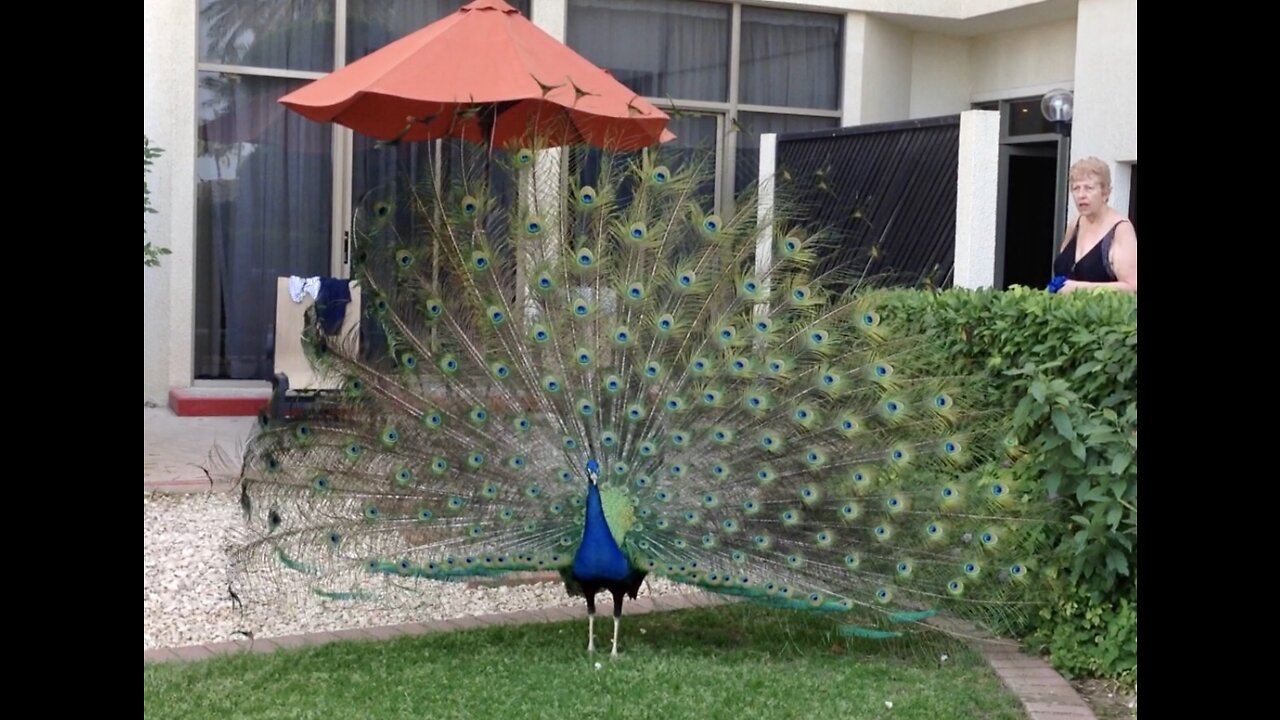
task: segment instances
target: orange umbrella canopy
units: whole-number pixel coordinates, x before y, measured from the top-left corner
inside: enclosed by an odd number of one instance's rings
[[[502,0],[475,0],[453,13],[281,98],[280,102],[297,113],[317,122],[334,122],[382,141],[414,141],[453,137],[505,147],[555,146],[582,143],[613,150],[636,150],[675,138],[666,128],[669,117],[607,73],[543,31]]]

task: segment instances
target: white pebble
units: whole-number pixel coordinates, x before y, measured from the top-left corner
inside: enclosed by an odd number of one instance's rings
[[[566,606],[581,609],[585,618],[585,604],[581,598],[568,596],[560,582],[507,586],[467,588],[466,583],[422,582],[420,596],[394,605],[350,605],[325,601],[305,592],[276,595],[261,603],[242,596],[243,605],[237,608],[228,594],[228,550],[243,527],[243,519],[235,492],[144,493],[144,649],[244,640],[243,632],[252,632],[255,638],[456,618],[471,615]],[[655,577],[643,584],[639,596],[694,592],[698,590]]]

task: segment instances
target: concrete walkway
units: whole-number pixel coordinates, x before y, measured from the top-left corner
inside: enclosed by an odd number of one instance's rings
[[[144,408],[144,491],[195,492],[228,488],[236,474],[238,452],[256,423],[256,417],[177,417],[167,408]],[[346,640],[377,640],[406,635],[419,635],[494,626],[581,619],[583,608],[563,607],[543,610],[472,616],[448,620],[215,643],[144,651],[144,663],[194,661],[234,652],[270,652]],[[1010,691],[1020,699],[1030,720],[1097,720],[1095,714],[1074,688],[1044,661],[1021,652],[1016,647],[990,639],[975,639],[970,643],[981,653]],[[722,604],[726,598],[696,592],[684,595],[642,598],[626,603],[627,616]],[[974,629],[952,623],[952,629],[976,636]],[[607,614],[612,601],[604,598],[599,613]]]

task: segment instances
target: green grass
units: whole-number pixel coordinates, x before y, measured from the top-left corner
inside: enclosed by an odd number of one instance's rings
[[[592,714],[604,718],[855,718],[1012,720],[1026,718],[1015,698],[1008,694],[979,656],[955,641],[935,641],[925,645],[845,639],[836,636],[830,619],[738,605],[623,618],[619,659],[607,657],[613,622],[603,614],[596,624],[598,650],[593,657],[585,652],[586,621],[529,625],[400,638],[381,642],[346,642],[286,652],[224,656],[198,663],[144,664],[144,715],[149,718],[414,718],[581,718]]]

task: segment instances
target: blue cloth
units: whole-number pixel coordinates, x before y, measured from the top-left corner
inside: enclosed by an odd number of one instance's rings
[[[351,299],[349,281],[341,278],[321,278],[316,301],[317,312],[322,331],[326,334],[337,334],[341,329],[347,307]]]

